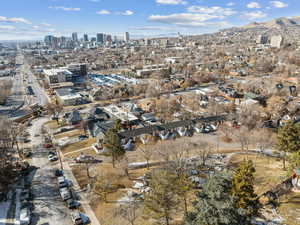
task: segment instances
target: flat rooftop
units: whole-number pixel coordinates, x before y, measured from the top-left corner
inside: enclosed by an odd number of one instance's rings
[[[121,108],[115,105],[110,105],[105,107],[104,106],[104,110],[111,115],[112,115],[117,118],[124,122],[129,121],[135,121],[139,119],[136,116],[129,112],[124,109]]]
[[[43,72],[48,76],[55,76],[55,75],[63,73],[63,74],[68,75],[72,75],[72,74],[68,69],[64,68],[57,68],[55,69],[44,69]]]

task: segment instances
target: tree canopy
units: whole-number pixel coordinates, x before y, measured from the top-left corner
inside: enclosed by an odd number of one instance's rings
[[[244,161],[240,164],[235,173],[233,177],[232,184],[231,194],[235,199],[235,204],[236,208],[238,208],[243,209],[245,214],[250,217],[252,216],[256,216],[258,213],[259,207],[260,207],[259,203],[258,198],[254,191],[254,177],[255,169],[251,160],[247,161]]]
[[[197,194],[197,199],[194,205],[195,211],[187,214],[185,221],[185,225],[197,225],[201,224],[210,225],[236,225],[245,224],[246,220],[245,216],[239,213],[239,210],[235,206],[235,202],[233,196],[231,196],[230,191],[232,188],[232,183],[231,176],[226,173],[218,173],[208,179],[207,183],[204,186],[202,191]]]

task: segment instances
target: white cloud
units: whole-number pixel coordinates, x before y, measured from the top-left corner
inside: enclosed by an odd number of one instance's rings
[[[235,3],[234,2],[230,2],[225,5],[230,7],[235,5]]]
[[[131,30],[140,31],[171,31],[178,30],[173,27],[159,26],[144,26],[142,27],[132,27],[128,28]]]
[[[8,25],[0,25],[0,30],[15,30],[16,28],[16,27]]]
[[[184,13],[180,13],[180,14],[160,15],[152,15],[147,19],[150,21],[154,22],[158,22],[168,24],[172,24],[180,26],[193,27],[214,26],[224,26],[229,23],[223,21],[219,22],[206,22],[206,21],[214,19],[221,19],[225,16],[221,16],[209,14],[202,14]]]
[[[258,8],[256,9],[261,8],[260,4],[257,2],[251,2],[247,4],[247,8]]]
[[[51,27],[52,25],[48,23],[42,23],[39,25],[47,27]]]
[[[31,24],[31,22],[23,18],[14,17],[10,18],[5,17],[1,16],[0,17],[0,22],[4,22],[17,23]]]
[[[134,12],[130,10],[127,10],[123,12],[118,13],[121,15],[128,16],[130,16],[134,14]]]
[[[253,20],[263,18],[264,18],[268,15],[267,14],[261,11],[256,11],[252,12],[245,12],[243,15],[243,17],[248,18],[246,19]]]
[[[70,11],[79,11],[82,9],[78,8],[69,7],[59,6],[49,6],[48,8],[57,10]]]
[[[223,8],[218,6],[210,7],[192,6],[190,7],[188,7],[187,11],[193,13],[197,13],[212,14],[222,16],[230,16],[237,13],[237,12],[229,8]]]
[[[96,13],[100,15],[107,15],[111,14],[111,12],[107,10],[104,9],[96,12]]]
[[[288,4],[285,3],[280,1],[270,1],[271,5],[276,8],[283,8],[288,7]]]
[[[187,4],[187,2],[183,0],[156,0],[156,3],[160,4],[173,5],[178,5],[182,4],[183,5]]]

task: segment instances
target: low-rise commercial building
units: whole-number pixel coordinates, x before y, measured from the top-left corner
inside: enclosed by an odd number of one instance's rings
[[[80,103],[83,101],[83,97],[80,94],[72,92],[72,89],[68,88],[60,88],[62,89],[58,89],[54,92],[56,92],[58,102],[62,105],[67,106],[82,104]]]

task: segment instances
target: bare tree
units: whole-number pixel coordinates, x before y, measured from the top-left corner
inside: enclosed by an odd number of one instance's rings
[[[147,164],[147,168],[149,171],[149,162],[151,159],[154,153],[153,149],[148,146],[140,146],[140,148],[139,148],[142,154],[142,157],[146,160]]]
[[[251,142],[252,132],[247,129],[247,128],[243,126],[238,129],[234,129],[232,134],[235,141],[239,142],[240,146],[242,151],[246,150],[247,151],[249,150],[249,146]]]
[[[273,146],[275,143],[274,137],[272,132],[265,128],[264,128],[256,131],[253,135],[253,140],[255,144],[256,142],[257,148],[261,151],[263,151]]]
[[[115,215],[120,217],[127,221],[129,225],[135,225],[136,220],[140,217],[141,213],[141,203],[137,201],[130,201],[130,202],[123,204],[121,204],[117,210],[116,209]]]
[[[213,147],[211,143],[210,145],[210,143],[206,141],[200,140],[197,144],[197,151],[198,155],[200,158],[203,166],[205,166],[207,160],[212,153]]]

